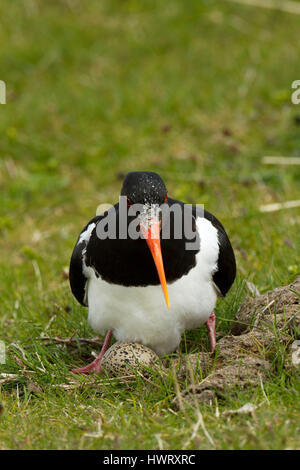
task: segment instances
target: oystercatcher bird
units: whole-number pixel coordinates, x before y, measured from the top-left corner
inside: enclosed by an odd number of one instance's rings
[[[101,372],[101,359],[109,346],[112,335],[119,341],[129,341],[138,342],[150,347],[159,355],[171,353],[178,347],[184,330],[194,328],[206,323],[212,352],[216,347],[214,309],[218,296],[225,296],[233,283],[236,273],[235,255],[224,228],[213,214],[168,197],[166,186],[160,176],[153,172],[130,172],[125,177],[119,201],[107,211],[91,220],[84,228],[78,238],[70,261],[70,284],[73,294],[80,303],[88,308],[88,320],[92,328],[98,333],[108,332],[99,355],[91,364],[72,371],[76,373]],[[187,234],[182,229],[189,217],[192,227],[191,232]],[[132,215],[132,206],[136,206],[140,209]],[[129,233],[132,226],[136,229],[133,236]],[[168,209],[164,218],[162,208]]]

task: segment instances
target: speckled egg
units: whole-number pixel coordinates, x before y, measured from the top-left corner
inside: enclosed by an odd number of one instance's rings
[[[154,351],[147,347],[141,344],[132,342],[117,342],[106,352],[102,359],[101,365],[108,374],[113,376],[128,375],[133,375],[133,369],[143,370],[143,366],[153,366],[158,357]]]

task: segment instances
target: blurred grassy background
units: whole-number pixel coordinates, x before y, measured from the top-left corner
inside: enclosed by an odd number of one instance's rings
[[[0,105],[0,174],[1,196],[0,219],[0,251],[1,339],[26,343],[43,329],[55,313],[49,334],[69,336],[80,329],[80,335],[91,333],[86,324],[86,313],[72,298],[63,271],[68,264],[73,246],[81,229],[94,214],[99,203],[117,201],[123,175],[130,170],[155,170],[164,178],[170,195],[188,202],[202,203],[224,223],[235,249],[238,265],[238,279],[228,298],[219,305],[219,316],[231,318],[246,292],[245,280],[253,282],[261,292],[293,280],[300,271],[299,208],[267,214],[259,212],[259,205],[299,199],[300,166],[268,166],[261,163],[263,155],[300,156],[300,107],[291,103],[291,83],[299,77],[299,15],[223,1],[138,0],[113,0],[81,2],[77,0],[29,0],[22,2],[3,0],[0,5],[0,77],[7,85],[7,105]],[[18,426],[12,413],[5,442],[4,446],[15,447],[11,436]],[[238,440],[225,444],[220,436],[220,446],[242,446]],[[170,437],[169,445],[179,447],[183,440]],[[31,436],[33,446],[46,444]],[[226,329],[227,322],[219,322],[219,330]],[[145,437],[148,447],[154,447],[155,443]],[[68,446],[59,439],[53,446]],[[79,443],[76,436],[72,442],[75,446]]]

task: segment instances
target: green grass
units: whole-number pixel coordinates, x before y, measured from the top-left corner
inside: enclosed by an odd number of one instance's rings
[[[299,381],[277,366],[263,386],[271,405],[265,403],[252,415],[224,416],[221,411],[239,407],[249,401],[259,405],[264,399],[261,387],[246,391],[234,390],[217,403],[221,415],[216,417],[216,405],[200,407],[206,428],[213,439],[213,446],[200,427],[191,440],[197,418],[195,410],[176,411],[172,402],[176,392],[171,374],[163,381],[154,375],[151,383],[140,380],[127,384],[90,377],[74,390],[60,387],[75,380],[69,369],[81,363],[86,351],[70,352],[60,346],[45,346],[40,336],[52,318],[47,334],[61,337],[94,335],[87,325],[87,312],[76,303],[62,274],[69,261],[73,246],[81,229],[95,213],[98,204],[117,200],[123,173],[135,169],[155,170],[163,176],[171,196],[190,202],[202,203],[224,223],[235,249],[238,266],[238,278],[228,297],[217,305],[218,334],[226,333],[236,310],[247,293],[245,280],[253,282],[261,292],[292,281],[300,272],[299,209],[264,214],[259,212],[259,205],[299,199],[300,167],[263,166],[260,159],[267,155],[300,156],[300,107],[291,103],[291,83],[299,78],[299,36],[300,16],[215,0],[170,1],[120,0],[79,2],[75,0],[15,2],[3,0],[0,6],[0,78],[7,84],[7,105],[0,105],[0,174],[1,196],[0,219],[0,290],[1,297],[0,338],[8,345],[15,343],[25,351],[26,358],[13,346],[9,347],[6,365],[1,366],[1,372],[18,373],[18,381],[2,386],[0,396],[5,410],[0,419],[0,449],[153,449],[162,445],[166,449],[195,448],[240,449],[278,449],[299,447]],[[208,349],[204,327],[187,334],[182,350]],[[99,437],[85,435],[97,432],[99,419],[102,423]]]

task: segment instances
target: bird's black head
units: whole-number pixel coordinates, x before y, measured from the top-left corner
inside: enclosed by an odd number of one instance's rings
[[[167,191],[165,184],[159,175],[154,172],[130,172],[125,177],[122,188],[121,193],[122,196],[126,196],[129,204],[136,204],[151,205],[156,204],[161,205],[166,201]]]

